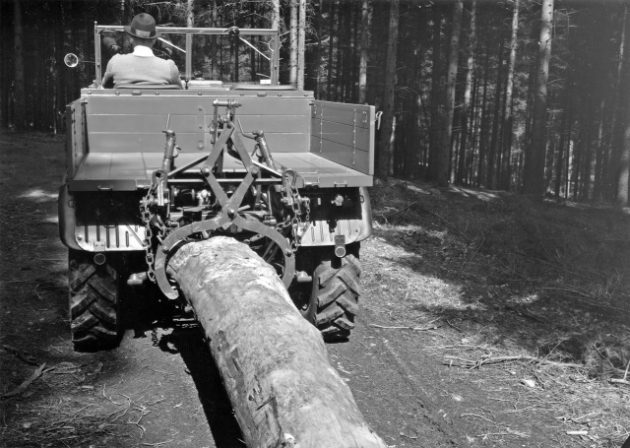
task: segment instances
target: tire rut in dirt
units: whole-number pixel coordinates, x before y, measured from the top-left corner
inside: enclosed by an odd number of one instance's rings
[[[358,302],[360,294],[359,278],[360,274],[360,265],[358,259],[353,255],[347,255],[341,262],[341,267],[337,268],[331,266],[331,261],[325,261],[316,269],[314,277],[314,293],[317,299],[317,305],[316,324],[326,341],[330,341],[347,339],[355,325],[354,318],[358,311]]]
[[[97,266],[93,264],[89,255],[74,251],[69,252],[69,295],[72,341],[76,351],[94,351],[117,347],[120,339],[119,298],[119,277],[117,271],[109,265]]]

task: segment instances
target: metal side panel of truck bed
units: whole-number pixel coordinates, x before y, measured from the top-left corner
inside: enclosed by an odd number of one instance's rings
[[[231,100],[240,103],[235,120],[244,132],[263,130],[275,159],[280,165],[297,171],[304,179],[306,186],[333,187],[363,187],[372,185],[374,141],[374,107],[314,100],[312,92],[289,90],[242,90],[225,88],[178,91],[164,91],[148,89],[83,89],[81,98],[70,105],[68,111],[69,127],[72,131],[69,141],[68,185],[69,191],[131,191],[145,188],[150,184],[152,172],[160,166],[164,144],[164,130],[170,129],[176,133],[178,146],[183,150],[175,162],[181,166],[211,151],[211,131],[214,99]],[[243,167],[238,160],[225,157],[223,171],[239,173]],[[255,142],[246,140],[245,144],[252,151]]]

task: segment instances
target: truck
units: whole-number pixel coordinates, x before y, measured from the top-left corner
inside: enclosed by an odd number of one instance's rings
[[[359,245],[372,233],[369,188],[373,183],[375,106],[318,100],[298,83],[281,83],[281,35],[277,25],[267,28],[243,28],[157,27],[158,33],[168,36],[167,44],[174,48],[173,56],[182,73],[182,88],[146,85],[106,88],[102,85],[104,60],[101,40],[124,32],[123,26],[94,24],[94,80],[67,108],[67,169],[58,199],[60,239],[68,249],[69,303],[72,341],[76,351],[93,351],[117,347],[123,331],[122,303],[142,293],[155,304],[168,309],[168,324],[174,327],[195,326],[195,316],[169,272],[169,257],[185,244],[218,236],[229,236],[247,244],[278,273],[301,315],[318,328],[326,340],[347,338],[354,327],[360,295]],[[70,54],[68,65],[77,65],[77,59]]]

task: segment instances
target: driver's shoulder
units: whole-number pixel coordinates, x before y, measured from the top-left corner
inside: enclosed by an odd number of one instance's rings
[[[173,60],[171,59],[165,59],[158,56],[155,56],[152,58],[156,63],[160,64],[167,65],[173,65],[175,64]]]
[[[118,53],[113,55],[110,59],[108,63],[108,65],[118,64],[124,61],[130,59],[126,56],[130,56],[127,54],[118,54]]]

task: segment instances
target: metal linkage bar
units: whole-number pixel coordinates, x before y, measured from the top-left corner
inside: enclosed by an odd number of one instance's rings
[[[162,27],[158,26],[156,29],[158,33],[169,34],[216,35],[229,35],[230,31],[230,28],[219,28],[179,27]],[[253,35],[262,36],[276,36],[279,30],[263,28],[239,28],[239,34],[249,36]],[[125,30],[123,25],[95,25],[95,32],[100,33],[104,31],[111,31],[122,32]]]
[[[278,29],[268,28],[239,28],[235,27],[221,28],[175,27],[158,27],[156,27],[158,34],[184,34],[186,39],[185,50],[169,42],[168,44],[185,53],[185,66],[184,76],[187,83],[192,77],[192,35],[220,36],[228,36],[232,35],[236,32],[238,36],[254,36],[269,37],[269,48],[271,52],[271,56],[266,55],[246,40],[241,37],[239,39],[249,46],[255,49],[259,54],[270,62],[270,75],[272,84],[277,84],[279,80],[279,54],[280,46],[279,33]],[[101,50],[101,37],[104,32],[125,32],[125,27],[121,25],[99,25],[95,22],[94,27],[95,71],[95,84],[100,87],[102,81]]]

